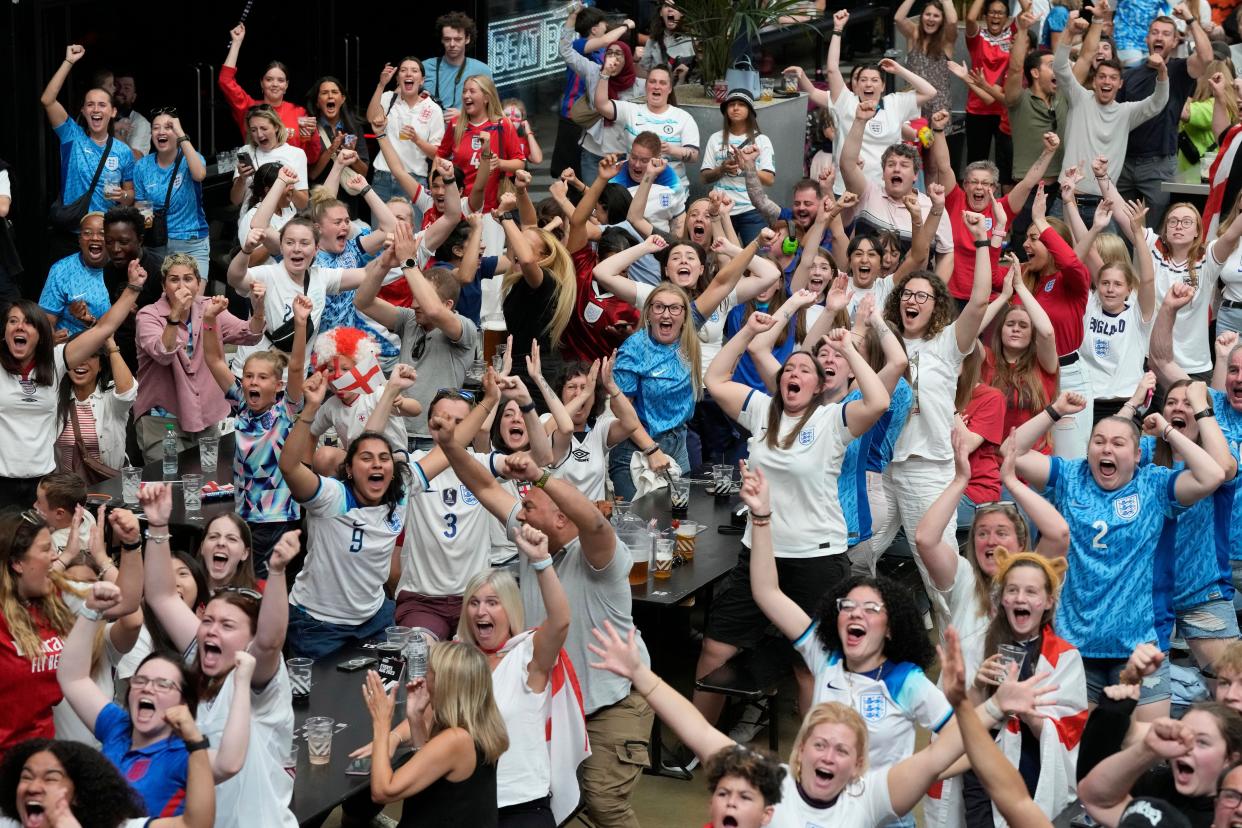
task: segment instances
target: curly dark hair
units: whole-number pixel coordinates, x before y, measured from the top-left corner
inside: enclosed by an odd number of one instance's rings
[[[362,443],[371,440],[380,440],[393,457],[393,477],[379,504],[388,507],[387,519],[391,520],[405,493],[405,482],[411,471],[407,462],[396,457],[394,448],[385,435],[374,431],[364,431],[351,442],[343,461],[338,467],[337,478],[348,485],[352,485],[349,469]]]
[[[895,284],[886,300],[883,314],[885,319],[895,325],[899,331],[904,332],[905,327],[901,311],[901,294],[911,280],[918,278],[927,280],[932,287],[934,307],[923,339],[931,340],[954,320],[956,307],[943,280],[934,272],[926,270],[918,270],[908,274]]]
[[[846,597],[856,587],[869,587],[880,594],[888,616],[888,633],[883,651],[886,659],[895,662],[910,662],[926,672],[935,661],[935,651],[926,632],[912,594],[906,587],[891,579],[881,576],[876,577],[857,575],[842,581],[825,593],[814,615],[819,622],[817,630],[818,638],[826,651],[841,651],[843,647],[837,628],[837,599]]]
[[[754,750],[740,744],[736,744],[720,750],[706,760],[708,790],[713,793],[721,780],[727,777],[735,777],[744,780],[759,791],[766,807],[776,805],[781,802],[782,783],[786,773],[779,760],[763,752]]]
[[[84,828],[118,828],[125,820],[142,817],[146,814],[142,801],[113,764],[94,748],[73,741],[33,739],[18,744],[7,753],[0,767],[0,813],[17,820],[17,789],[23,768],[31,756],[45,751],[53,754],[75,787],[70,809]]]

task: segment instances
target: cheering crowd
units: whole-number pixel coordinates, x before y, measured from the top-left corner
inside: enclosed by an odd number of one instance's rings
[[[401,826],[553,827],[578,812],[594,826],[629,826],[656,716],[678,737],[665,761],[706,771],[712,828],[913,826],[916,805],[926,826],[1048,826],[1077,800],[1102,825],[1235,825],[1242,821],[1242,498],[1235,498],[1242,425],[1242,173],[1233,176],[1241,84],[1207,2],[1049,5],[972,0],[964,16],[969,66],[953,61],[958,11],[939,0],[897,10],[907,59],[841,65],[848,10],[831,13],[826,67],[784,69],[812,107],[807,157],[777,156],[753,89],[726,90],[718,132],[705,136],[679,101],[703,78],[680,6],[664,0],[648,33],[590,6],[571,8],[558,44],[567,69],[555,136],[537,137],[521,98],[500,98],[470,17],[453,11],[434,21],[444,54],[384,63],[366,107],[326,75],[295,103],[297,80],[235,30],[218,82],[242,136],[228,195],[237,212],[236,245],[214,275],[202,194],[209,167],[170,105],[139,112],[135,78],[99,71],[71,111],[60,92],[86,50],[69,44],[40,101],[60,147],[61,184],[50,218],[60,248],[36,301],[0,266],[6,305],[0,372],[0,827],[291,826],[296,743],[289,656],[330,662],[399,624],[432,639],[426,674],[405,686],[403,715],[377,672],[358,675],[374,734],[353,756],[370,759],[370,792],[342,803],[341,825],[392,824],[380,809],[401,802]],[[654,673],[627,582],[635,555],[613,527],[615,505],[715,466],[736,468],[747,519],[736,565],[715,590],[694,677],[760,650],[789,655],[802,725],[785,760],[746,746],[753,734],[722,733],[723,695],[684,695]],[[232,432],[234,507],[189,534],[172,524],[174,486],[142,483],[136,509],[87,506],[90,486]],[[1160,187],[1218,152],[1205,211]],[[878,574],[898,547],[911,549],[919,578],[904,583]],[[0,162],[0,223],[9,227],[10,179],[28,174]],[[537,202],[530,170],[548,154],[555,183]],[[947,109],[957,83],[968,90],[963,130]],[[777,167],[807,173],[786,193],[773,189]]]

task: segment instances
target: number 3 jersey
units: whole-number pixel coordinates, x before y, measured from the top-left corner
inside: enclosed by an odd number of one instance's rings
[[[385,601],[384,584],[390,571],[392,551],[404,527],[407,512],[405,498],[391,508],[386,504],[366,506],[357,501],[352,487],[335,478],[320,476],[315,494],[303,504],[307,517],[307,558],[290,594],[290,603],[300,607],[318,620],[336,624],[356,625],[372,618]],[[417,479],[406,483],[406,493],[420,485]]]
[[[407,591],[429,596],[460,596],[473,575],[490,567],[489,557],[492,545],[490,527],[495,520],[461,481],[450,466],[428,481],[420,462],[429,452],[416,452],[411,461],[414,480],[407,506],[406,535],[402,551],[402,565],[398,593]],[[492,474],[491,454],[474,454],[470,455]]]
[[[1069,460],[1052,457],[1045,495],[1068,522],[1071,537],[1067,568],[1055,623],[1056,633],[1079,649],[1084,658],[1127,658],[1138,643],[1156,641],[1153,594],[1156,549],[1166,520],[1186,511],[1173,496],[1178,471],[1155,465],[1139,466],[1128,484],[1108,492],[1097,484],[1085,459]]]

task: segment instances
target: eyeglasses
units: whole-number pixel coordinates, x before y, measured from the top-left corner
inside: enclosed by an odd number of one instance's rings
[[[46,521],[42,515],[35,509],[27,509],[21,513],[21,517],[24,521],[37,528],[41,528],[46,525]]]
[[[900,292],[899,299],[903,301],[913,300],[916,305],[922,306],[929,300],[934,299],[934,294],[923,291],[912,291],[904,289]]]
[[[1185,228],[1191,228],[1196,224],[1196,220],[1192,217],[1187,217],[1183,218],[1170,218],[1166,220],[1167,226],[1172,229]]]
[[[469,403],[473,404],[477,399],[475,394],[464,389],[458,388],[438,388],[435,396],[439,399],[450,397],[459,398]]]
[[[262,597],[261,593],[253,589],[241,587],[223,587],[214,592],[213,597],[218,597],[223,594],[228,593],[236,594],[257,601],[261,601]]]
[[[685,311],[684,305],[680,304],[671,305],[655,302],[650,305],[651,315],[662,315],[666,313],[673,317],[679,317],[683,315]]]
[[[859,602],[852,599],[844,598],[837,598],[836,603],[838,612],[851,612],[860,607],[867,615],[878,615],[885,611],[885,604],[873,601],[867,601]]]
[[[1234,809],[1242,804],[1242,791],[1226,788],[1222,788],[1218,793],[1217,798],[1217,802],[1230,809]]]
[[[175,690],[181,693],[182,687],[174,681],[164,678],[153,678],[139,675],[135,675],[130,678],[130,686],[134,689],[143,690],[152,684],[156,690],[163,692],[169,692]]]
[[[151,114],[152,120],[161,115],[166,115],[174,118],[178,118],[178,109],[174,106],[166,106],[154,110]]]

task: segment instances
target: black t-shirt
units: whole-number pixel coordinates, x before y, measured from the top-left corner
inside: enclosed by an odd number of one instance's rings
[[[141,265],[147,274],[147,279],[136,303],[133,314],[123,321],[114,336],[122,357],[132,372],[137,372],[136,337],[135,317],[138,310],[159,300],[163,293],[161,270],[163,260],[149,250],[144,248],[139,258]],[[103,267],[103,277],[111,302],[115,303],[120,297],[128,281],[128,269],[115,267],[109,260]]]
[[[1169,88],[1169,99],[1164,109],[1151,119],[1137,126],[1131,131],[1127,148],[1127,159],[1165,157],[1175,155],[1177,151],[1177,137],[1182,109],[1186,100],[1194,91],[1196,83],[1189,75],[1186,58],[1171,59],[1168,64]],[[1137,102],[1145,99],[1155,92],[1157,72],[1144,62],[1123,72],[1123,85],[1117,96],[1118,102]]]
[[[531,340],[538,340],[543,375],[554,388],[562,371],[563,361],[558,348],[553,348],[546,330],[555,313],[556,303],[556,283],[554,277],[545,268],[543,280],[538,288],[531,288],[524,278],[519,277],[503,300],[502,307],[507,329],[513,338],[512,363],[514,375],[525,377],[526,369],[525,357],[531,353]],[[541,412],[547,411],[541,392],[533,382],[525,381],[533,399]]]
[[[1193,828],[1210,828],[1214,815],[1214,798],[1210,796],[1187,797],[1177,791],[1170,767],[1166,764],[1161,764],[1147,771],[1134,785],[1131,790],[1131,796],[1158,798],[1167,802],[1187,818]]]

